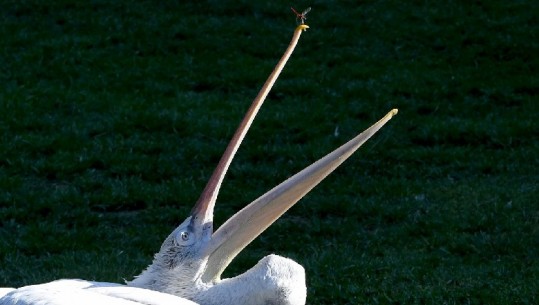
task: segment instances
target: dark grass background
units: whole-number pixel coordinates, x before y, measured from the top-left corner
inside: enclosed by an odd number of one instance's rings
[[[539,304],[539,128],[537,124],[539,85],[539,10],[534,1],[387,1],[323,1],[292,3],[299,9],[312,6],[307,22],[312,28],[303,34],[295,53],[259,114],[224,183],[216,211],[217,225],[259,195],[363,130],[392,108],[399,108],[399,114],[361,150],[244,251],[227,271],[227,277],[243,272],[266,254],[275,253],[293,258],[307,268],[309,304]],[[0,286],[19,286],[66,278],[121,282],[134,276],[146,267],[168,233],[185,218],[204,186],[242,116],[289,42],[296,23],[288,1],[187,2],[161,1],[1,1],[0,14]]]

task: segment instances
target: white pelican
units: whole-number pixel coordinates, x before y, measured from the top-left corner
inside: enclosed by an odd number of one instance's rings
[[[236,255],[292,206],[343,162],[397,113],[395,108],[379,121],[351,140],[266,193],[229,218],[217,231],[213,232],[213,213],[218,193],[225,174],[237,150],[257,112],[290,55],[306,25],[301,24],[295,31],[290,45],[254,101],[232,139],[198,201],[187,218],[166,238],[151,265],[133,280],[124,285],[109,283],[67,279],[15,289],[5,288],[0,289],[0,305],[88,304],[153,304],[157,305],[170,304],[182,305],[268,304],[296,305],[305,304],[306,298],[305,272],[302,266],[290,259],[275,255],[270,255],[263,258],[253,267],[244,273],[233,278],[221,279],[221,274]]]

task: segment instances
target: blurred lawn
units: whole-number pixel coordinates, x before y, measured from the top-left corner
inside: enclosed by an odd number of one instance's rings
[[[539,304],[539,128],[537,123],[539,99],[539,12],[534,1],[319,1],[293,4],[299,9],[312,6],[307,22],[312,29],[303,34],[295,53],[267,100],[225,180],[216,211],[217,225],[256,197],[364,129],[392,108],[399,108],[399,114],[360,151],[244,251],[227,271],[228,276],[243,272],[266,254],[275,253],[293,258],[307,268],[309,304]],[[18,286],[66,278],[120,282],[130,279],[148,265],[166,235],[184,219],[197,198],[242,116],[289,42],[296,23],[287,1],[190,2],[166,1],[7,1],[0,3],[0,286]]]

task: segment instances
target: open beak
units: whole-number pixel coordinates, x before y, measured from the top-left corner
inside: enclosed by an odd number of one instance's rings
[[[348,142],[274,188],[251,203],[234,215],[227,221],[212,235],[211,239],[204,249],[204,254],[207,258],[207,264],[202,276],[202,281],[207,283],[218,281],[222,273],[236,255],[300,199],[304,196],[351,155],[398,112],[394,109],[369,128]],[[302,24],[296,28],[291,43],[248,110],[244,118],[226,149],[218,165],[191,213],[194,225],[203,229],[209,236],[212,230],[213,222],[213,213],[218,193],[227,170],[235,154],[269,91],[289,58],[302,32],[309,27]]]

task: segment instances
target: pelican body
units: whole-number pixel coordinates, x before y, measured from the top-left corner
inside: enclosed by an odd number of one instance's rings
[[[60,280],[38,285],[27,286],[16,289],[10,288],[0,288],[0,305],[91,304],[143,304],[210,305],[243,304],[304,305],[306,300],[305,270],[301,265],[290,259],[275,255],[270,255],[263,258],[253,267],[244,273],[233,278],[221,279],[221,274],[237,254],[343,162],[397,113],[395,108],[376,123],[348,142],[272,189],[236,213],[214,232],[213,225],[213,213],[219,190],[225,174],[246,133],[269,91],[291,54],[301,34],[309,26],[302,24],[296,28],[290,45],[247,112],[200,197],[189,215],[164,241],[159,251],[155,254],[152,264],[126,285],[70,279]]]

